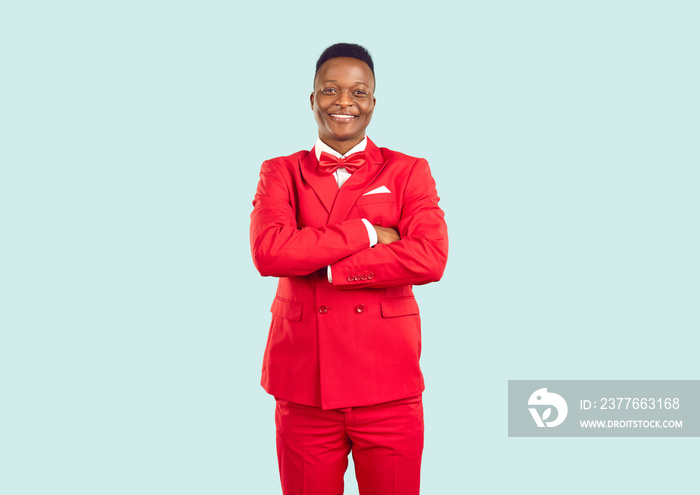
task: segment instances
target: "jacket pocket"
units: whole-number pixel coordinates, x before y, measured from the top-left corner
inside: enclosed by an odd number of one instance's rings
[[[407,296],[409,297],[402,297],[385,299],[380,302],[382,315],[384,318],[388,318],[412,315],[419,315],[419,308],[414,297]]]
[[[396,203],[396,196],[392,193],[377,193],[358,198],[355,204],[358,206],[377,204],[384,203]]]
[[[284,299],[278,296],[276,296],[270,309],[271,313],[277,316],[296,322],[301,321],[303,307],[301,304]]]

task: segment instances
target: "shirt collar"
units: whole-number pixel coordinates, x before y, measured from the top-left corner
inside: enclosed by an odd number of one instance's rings
[[[367,136],[365,136],[362,141],[355,146],[344,155],[342,155],[338,152],[330,147],[319,138],[317,140],[316,144],[314,148],[317,160],[320,160],[321,153],[324,152],[328,153],[338,158],[343,158],[348,156],[354,153],[360,152],[365,150],[367,143]]]

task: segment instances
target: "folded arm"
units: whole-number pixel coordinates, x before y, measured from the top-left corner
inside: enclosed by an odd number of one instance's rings
[[[293,204],[293,185],[287,181],[276,165],[270,161],[265,161],[262,166],[257,190],[253,204],[254,208],[251,214],[250,241],[254,263],[261,275],[279,277],[300,276],[309,274],[341,259],[367,248],[369,244],[367,229],[362,219],[353,219],[319,228],[301,227],[297,226],[295,206]]]
[[[396,228],[401,240],[392,239],[390,232],[382,232],[378,229],[379,243],[371,249],[364,249],[348,256],[332,264],[331,268],[334,285],[344,289],[426,284],[441,279],[447,261],[448,247],[447,229],[444,219],[444,214],[438,205],[439,198],[427,162],[421,159],[413,166],[407,180],[401,216]]]

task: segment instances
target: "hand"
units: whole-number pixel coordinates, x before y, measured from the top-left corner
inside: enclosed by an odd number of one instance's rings
[[[392,228],[377,226],[379,225],[373,225],[377,233],[378,244],[389,244],[392,242],[399,241],[400,237],[398,231]]]

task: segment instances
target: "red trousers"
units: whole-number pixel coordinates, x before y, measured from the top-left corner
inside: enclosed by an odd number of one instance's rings
[[[421,395],[409,398],[371,406],[328,410],[302,405],[279,399],[276,404],[277,451],[283,495],[342,495],[344,488],[343,477],[348,465],[348,454],[352,452],[360,495],[419,495],[420,471],[424,434],[422,399]]]

